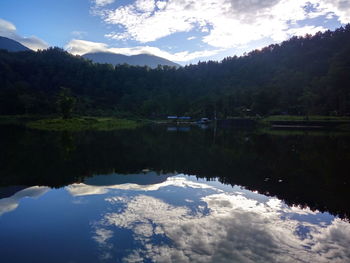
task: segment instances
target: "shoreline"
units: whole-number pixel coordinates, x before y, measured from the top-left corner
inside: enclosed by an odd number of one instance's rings
[[[11,116],[8,115],[4,116],[0,116],[0,125],[18,125],[23,126],[27,128],[38,130],[53,131],[83,131],[88,130],[103,131],[107,131],[125,129],[133,129],[138,127],[142,125],[141,121],[137,121],[128,119],[124,119],[113,117],[102,117],[82,116],[78,116],[71,118],[67,119],[63,119],[56,116],[45,116],[25,115],[21,115]]]

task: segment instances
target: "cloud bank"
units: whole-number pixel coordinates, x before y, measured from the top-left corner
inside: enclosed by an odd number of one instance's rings
[[[204,57],[208,57],[216,54],[220,52],[220,49],[212,50],[197,51],[193,52],[186,51],[174,53],[167,52],[157,47],[147,46],[140,46],[123,48],[119,48],[111,47],[105,43],[88,41],[86,40],[73,39],[65,46],[66,50],[73,54],[78,55],[82,55],[87,53],[100,52],[108,52],[127,55],[150,54],[164,58],[173,61],[182,62]]]
[[[161,183],[145,185],[133,184],[129,183],[125,184],[120,184],[104,186],[97,186],[89,185],[82,183],[77,183],[66,187],[66,190],[73,196],[99,195],[108,193],[112,189],[126,190],[137,191],[156,191],[164,187],[170,186],[174,186],[184,188],[195,188],[199,189],[202,188],[211,189],[214,188],[208,185],[189,181],[182,177],[169,177],[165,182]]]
[[[35,187],[30,187],[20,191],[16,193],[12,196],[7,198],[0,199],[0,216],[4,214],[12,211],[16,209],[19,205],[20,201],[24,198],[30,197],[31,198],[37,198],[49,191],[49,187],[45,187],[33,186]]]
[[[117,31],[106,35],[109,38],[119,40],[135,40],[141,43],[148,43],[176,33],[194,31],[201,32],[203,42],[213,47],[220,48],[233,48],[248,44],[250,42],[268,38],[277,42],[285,40],[292,36],[326,30],[321,26],[300,25],[300,22],[313,18],[324,16],[328,19],[335,17],[342,23],[350,23],[350,2],[342,0],[247,0],[202,0],[198,1],[190,0],[137,0],[130,4],[122,5],[116,8],[101,7],[94,10],[94,14],[99,15],[107,24],[116,25]]]
[[[46,49],[50,46],[44,41],[36,37],[37,36],[24,37],[17,34],[15,25],[8,21],[1,19],[0,20],[0,36],[6,37],[14,40],[29,48],[33,50]]]

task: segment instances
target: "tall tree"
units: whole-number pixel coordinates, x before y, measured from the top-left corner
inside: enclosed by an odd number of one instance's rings
[[[63,87],[61,87],[57,97],[57,102],[59,109],[59,111],[63,119],[68,119],[72,117],[72,115],[75,105],[76,101],[75,97],[73,97],[70,89]]]

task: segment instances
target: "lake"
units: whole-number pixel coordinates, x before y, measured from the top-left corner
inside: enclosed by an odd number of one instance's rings
[[[350,262],[350,205],[349,177],[350,157],[350,136],[342,133],[305,131],[289,132],[280,131],[264,132],[255,130],[213,129],[207,127],[149,126],[137,129],[106,132],[50,132],[36,131],[15,126],[1,126],[0,134],[0,263],[44,262],[70,263],[85,262],[256,262]]]

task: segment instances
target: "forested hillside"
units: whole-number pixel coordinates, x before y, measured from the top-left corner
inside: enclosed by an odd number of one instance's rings
[[[239,57],[229,57],[220,62],[206,62],[179,68],[163,66],[153,69],[147,67],[119,66],[115,67],[107,64],[95,64],[81,57],[72,55],[58,48],[54,48],[37,52],[15,52],[0,51],[0,114],[50,114],[56,112],[56,98],[61,86],[69,88],[77,99],[76,114],[131,114],[149,117],[158,117],[170,114],[211,117],[215,110],[220,118],[248,114],[252,115],[285,114],[299,114],[346,115],[350,114],[350,24],[332,32],[318,33],[314,36],[295,37],[280,44],[275,44]]]

